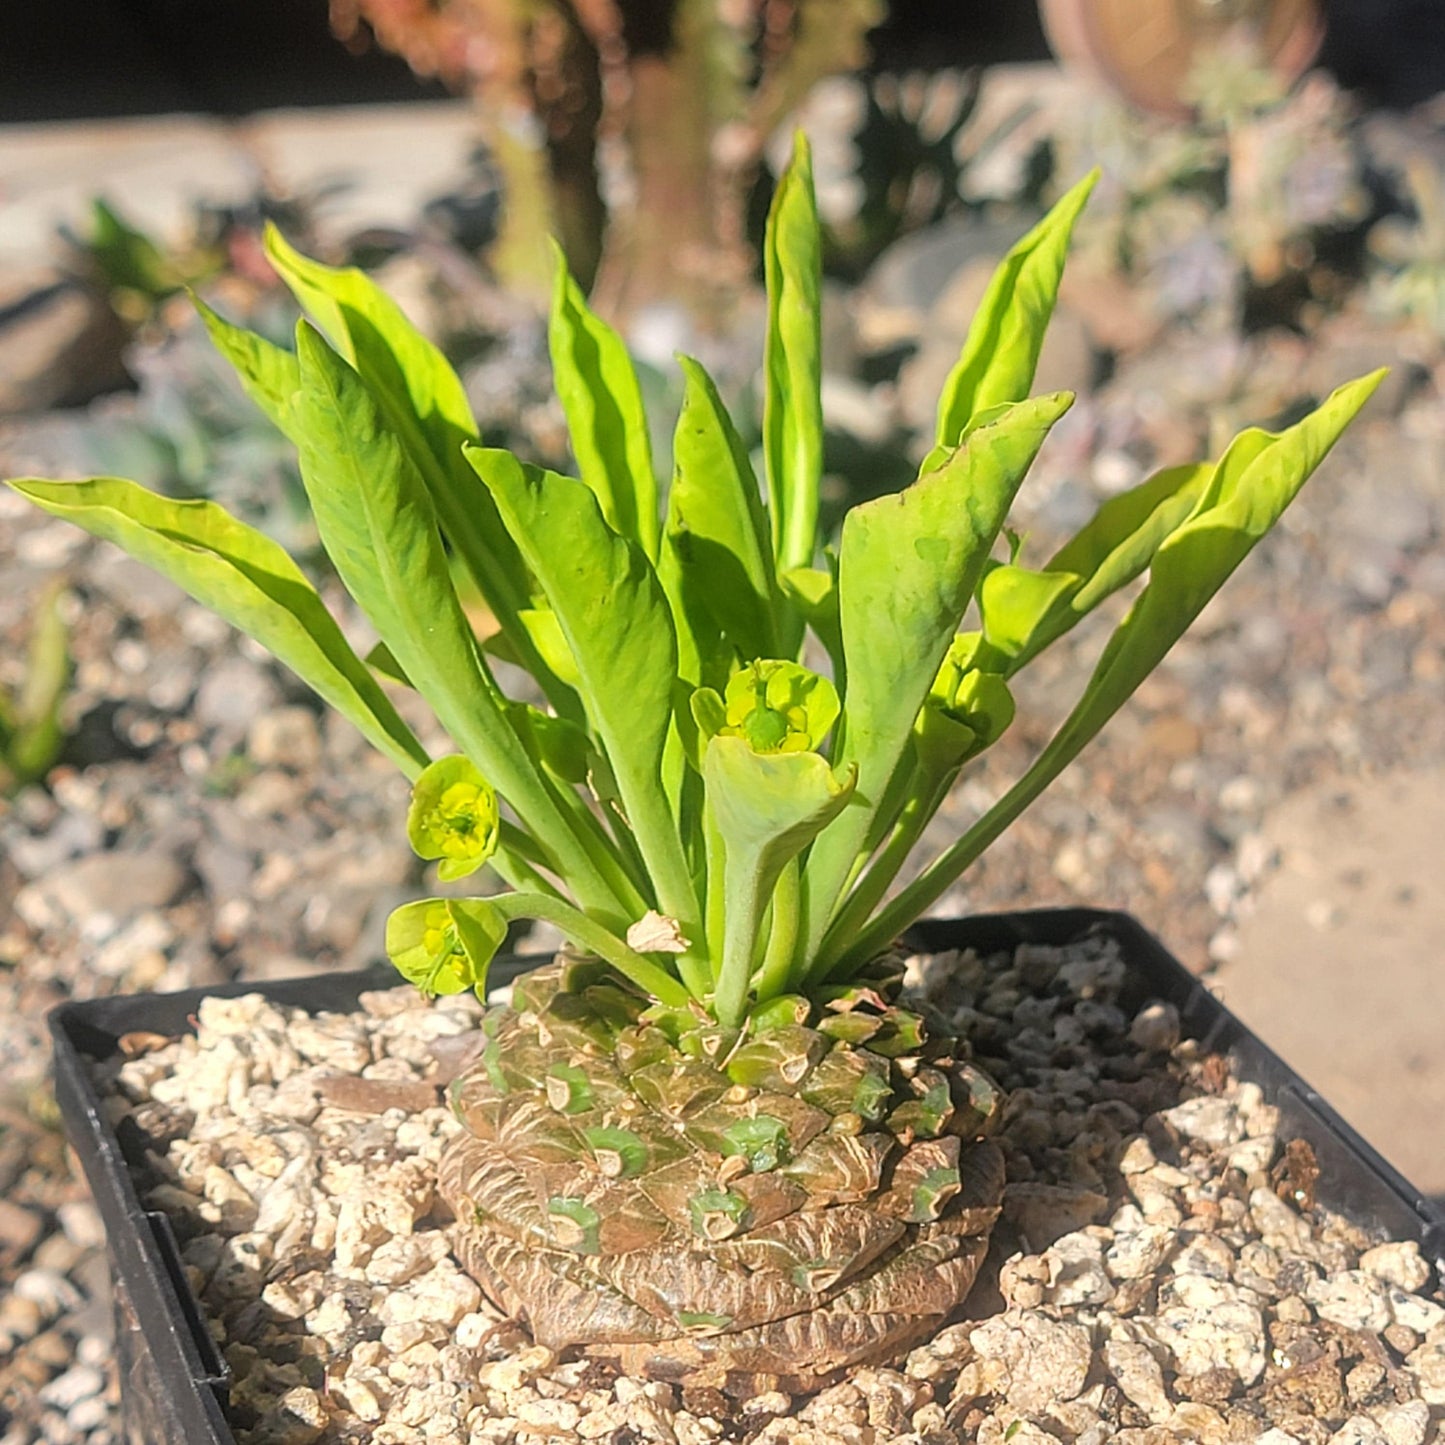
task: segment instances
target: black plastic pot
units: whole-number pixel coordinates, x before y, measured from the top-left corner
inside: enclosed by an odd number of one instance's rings
[[[166,1216],[143,1208],[128,1165],[140,1162],[147,1141],[132,1124],[115,1129],[105,1122],[89,1065],[116,1053],[120,1037],[137,1030],[173,1036],[190,1030],[200,998],[259,992],[279,1003],[315,1010],[352,1011],[361,992],[397,983],[394,971],[382,968],[358,973],[158,995],[141,995],[62,1005],[51,1013],[58,1103],[105,1222],[115,1297],[118,1361],[121,1373],[123,1438],[130,1445],[235,1445],[226,1417],[228,1374],[184,1277],[175,1235]],[[1281,1112],[1280,1136],[1307,1140],[1320,1163],[1317,1200],[1377,1236],[1418,1242],[1424,1255],[1445,1275],[1445,1219],[1314,1092],[1128,915],[1096,910],[1062,909],[923,922],[910,935],[911,944],[928,952],[969,946],[986,953],[1009,950],[1021,943],[1066,944],[1099,929],[1118,939],[1131,971],[1131,1003],[1160,998],[1177,1006],[1185,1035],[1231,1057],[1241,1078],[1257,1082]],[[535,962],[508,957],[493,968],[493,980],[500,985]]]

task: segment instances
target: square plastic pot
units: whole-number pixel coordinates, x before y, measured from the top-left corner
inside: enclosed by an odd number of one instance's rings
[[[194,1030],[193,1015],[202,997],[260,993],[275,1002],[309,1010],[352,1011],[364,991],[395,986],[398,976],[388,967],[361,972],[166,994],[137,995],[62,1005],[49,1016],[55,1051],[57,1101],[105,1223],[114,1293],[123,1436],[128,1445],[236,1445],[226,1418],[230,1377],[184,1274],[169,1218],[142,1206],[131,1171],[150,1142],[129,1119],[117,1129],[106,1123],[90,1066],[115,1054],[122,1036],[138,1030],[173,1036]],[[1129,971],[1125,1006],[1160,998],[1178,1007],[1183,1035],[1231,1058],[1240,1078],[1258,1083],[1281,1112],[1280,1135],[1309,1142],[1320,1165],[1316,1199],[1379,1238],[1418,1242],[1423,1254],[1445,1276],[1445,1219],[1311,1089],[1130,916],[1101,910],[1059,909],[922,922],[908,937],[921,952],[971,947],[984,954],[1010,950],[1020,943],[1064,945],[1099,930],[1118,940]],[[492,978],[498,986],[537,962],[510,956],[495,963]]]

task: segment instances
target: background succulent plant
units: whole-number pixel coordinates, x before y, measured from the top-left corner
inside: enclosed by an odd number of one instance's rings
[[[71,674],[68,631],[64,617],[65,591],[60,583],[48,588],[37,601],[26,657],[13,692],[0,686],[0,797],[8,797],[26,785],[42,779],[60,757],[65,739],[61,711]]]

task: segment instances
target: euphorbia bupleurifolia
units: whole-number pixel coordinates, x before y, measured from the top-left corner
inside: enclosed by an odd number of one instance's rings
[[[1041,566],[1005,527],[1013,496],[1071,394],[1028,395],[1072,228],[1092,183],[1081,182],[1005,257],[983,299],[939,402],[936,441],[911,486],[852,507],[834,544],[817,536],[822,452],[819,237],[807,152],[800,141],[767,225],[762,479],[703,366],[679,357],[685,387],[663,507],[638,382],[621,339],[593,314],[559,259],[550,322],[551,354],[578,474],[563,477],[484,444],[452,367],[362,273],[320,266],[271,234],[268,254],[307,312],[292,353],[200,310],[255,400],[296,444],[319,535],[336,572],[381,639],[365,661],[352,650],[311,584],[280,548],[206,501],[171,501],[122,480],[12,482],[39,505],[123,546],[260,641],[350,720],[413,781],[409,839],[449,882],[491,865],[508,891],[404,904],[390,919],[386,946],[401,973],[431,994],[484,989],[489,963],[515,919],[548,919],[583,958],[519,983],[513,1009],[488,1013],[483,1061],[456,1086],[452,1102],[474,1136],[448,1153],[441,1184],[460,1216],[459,1252],[493,1298],[547,1343],[604,1345],[636,1368],[681,1379],[784,1378],[806,1384],[913,1342],[967,1293],[997,1207],[1003,1166],[985,1134],[997,1099],[958,1041],[933,1038],[864,972],[1085,746],[1137,687],[1279,516],[1379,381],[1353,380],[1285,432],[1244,431],[1217,461],[1168,468],[1115,498]],[[960,772],[1011,726],[1014,676],[1108,597],[1143,578],[1074,708],[1020,779],[968,829],[891,897],[901,868]],[[432,760],[389,700],[385,680],[424,697],[456,750]],[[477,631],[457,596],[458,570],[477,587],[495,625]],[[504,693],[491,660],[520,665],[535,684],[524,696]]]

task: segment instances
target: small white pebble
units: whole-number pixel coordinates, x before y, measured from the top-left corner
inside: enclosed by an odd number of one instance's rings
[[[1392,1322],[1390,1302],[1384,1285],[1374,1276],[1358,1270],[1349,1270],[1313,1281],[1306,1287],[1305,1296],[1320,1318],[1348,1329],[1362,1330],[1379,1333]]]
[[[1146,1005],[1135,1017],[1129,1029],[1129,1040],[1137,1047],[1151,1053],[1166,1053],[1180,1041],[1180,1021],[1177,1008],[1171,1003],[1157,1001]]]
[[[111,1412],[109,1404],[102,1395],[94,1395],[80,1401],[66,1412],[66,1426],[77,1435],[83,1437],[100,1430],[109,1420]]]
[[[68,1410],[81,1401],[99,1395],[104,1388],[105,1380],[100,1370],[89,1366],[75,1365],[40,1389],[39,1398],[47,1404],[61,1410]]]
[[[1359,1267],[1383,1282],[1407,1293],[1419,1291],[1429,1282],[1431,1271],[1429,1264],[1424,1260],[1415,1241],[1386,1242],[1367,1250],[1360,1256]]]
[[[576,1404],[564,1399],[538,1399],[520,1403],[516,1408],[516,1415],[525,1427],[550,1435],[564,1434],[574,1431],[580,1417],[580,1412]]]

